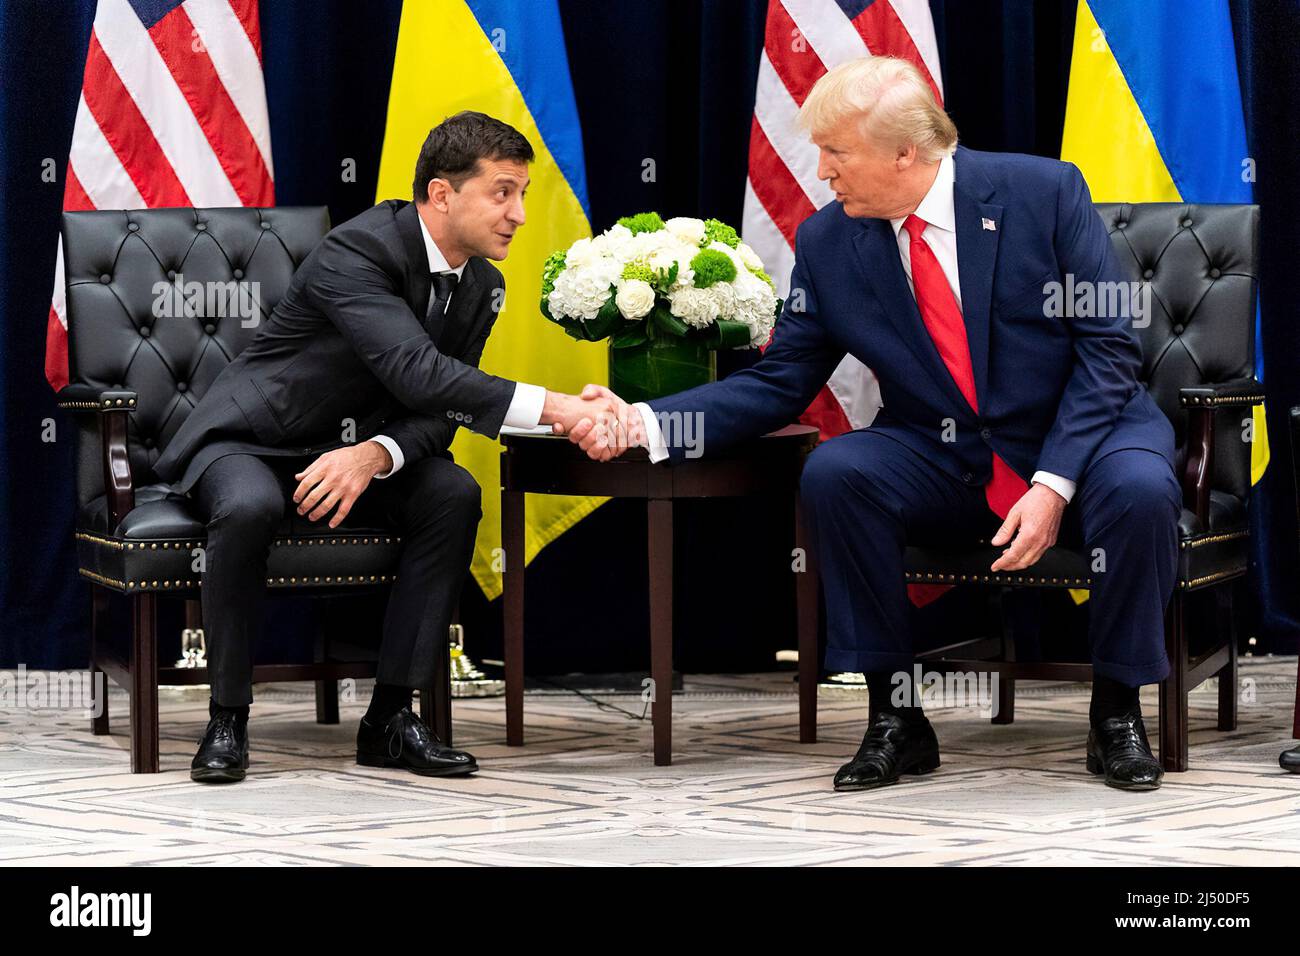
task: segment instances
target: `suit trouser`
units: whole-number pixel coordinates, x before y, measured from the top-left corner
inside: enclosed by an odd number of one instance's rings
[[[391,478],[373,480],[355,504],[348,521],[365,524],[368,518],[394,528],[402,538],[400,559],[386,611],[376,680],[405,687],[430,686],[437,653],[447,654],[448,627],[468,569],[481,510],[481,491],[466,469],[437,457],[410,462]],[[298,482],[292,477],[310,461],[302,458],[263,458],[240,454],[218,458],[204,472],[195,488],[195,497],[208,526],[202,589],[202,611],[213,699],[224,707],[251,704],[253,655],[262,626],[269,550],[278,525],[293,504],[290,498]],[[315,524],[327,533],[328,515]]]
[[[828,646],[825,665],[832,670],[858,672],[909,671],[914,660],[904,570],[904,552],[907,544],[963,544],[987,539],[1002,523],[987,505],[982,487],[967,485],[894,438],[864,428],[826,441],[807,459],[801,482],[801,496],[809,517],[825,596]],[[1170,465],[1156,452],[1124,448],[1093,461],[1082,476],[1062,521],[1061,544],[1083,544],[1092,570],[1089,639],[1094,671],[1132,686],[1160,681],[1170,670],[1164,646],[1163,614],[1174,585],[1181,493]]]

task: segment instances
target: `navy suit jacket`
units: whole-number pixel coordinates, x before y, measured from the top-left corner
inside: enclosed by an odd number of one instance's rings
[[[962,303],[976,385],[978,415],[963,398],[925,328],[903,270],[895,234],[888,220],[850,218],[835,201],[808,218],[798,229],[790,297],[762,359],[723,380],[650,402],[655,415],[701,413],[695,433],[704,455],[795,421],[848,352],[876,372],[884,405],[870,429],[906,444],[970,486],[984,485],[991,475],[992,448],[1027,481],[1040,469],[1077,482],[1091,461],[1118,448],[1148,449],[1174,463],[1173,428],[1138,379],[1142,355],[1128,317],[1047,316],[1044,285],[1072,273],[1076,282],[1126,281],[1081,174],[1072,164],[1026,155],[985,153],[958,147],[954,160],[957,249]],[[686,449],[671,440],[671,428],[665,430],[671,461],[681,460]]]

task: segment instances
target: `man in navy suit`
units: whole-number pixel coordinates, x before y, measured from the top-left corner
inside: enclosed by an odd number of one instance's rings
[[[1131,327],[1141,305],[1114,291],[1128,288],[1081,174],[1070,164],[1031,156],[985,153],[957,147],[957,132],[918,72],[903,60],[872,57],[844,64],[821,78],[799,113],[820,152],[818,176],[830,184],[837,198],[799,227],[790,296],[762,360],[721,381],[626,409],[614,421],[584,422],[569,435],[594,457],[606,458],[644,442],[655,460],[678,461],[687,451],[665,440],[664,424],[694,413],[705,455],[794,421],[848,353],[877,375],[884,405],[872,425],[823,442],[806,463],[800,490],[812,524],[827,607],[827,668],[866,673],[870,696],[869,726],[858,754],[835,775],[835,789],[868,789],[940,766],[937,739],[919,704],[919,690],[903,683],[914,663],[902,556],[907,543],[985,541],[1006,547],[992,571],[1031,568],[1064,529],[1092,556],[1091,649],[1095,677],[1086,752],[1088,769],[1123,789],[1155,789],[1163,774],[1148,745],[1137,692],[1168,674],[1161,619],[1174,582],[1180,492],[1175,478],[1173,429],[1137,378],[1142,356]],[[1060,308],[1062,286],[1078,296]]]

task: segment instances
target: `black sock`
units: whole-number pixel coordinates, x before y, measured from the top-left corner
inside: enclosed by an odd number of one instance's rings
[[[411,706],[412,698],[412,688],[376,682],[369,707],[365,717],[371,723],[385,723],[400,710]]]
[[[906,721],[921,721],[925,719],[920,702],[909,693],[918,689],[912,687],[911,673],[903,672],[906,681],[901,685],[896,685],[893,679],[896,672],[890,671],[865,673],[869,696],[869,709],[871,718],[882,712],[896,715]]]
[[[1091,724],[1096,727],[1107,718],[1134,713],[1141,715],[1139,695],[1140,687],[1132,686],[1102,675],[1095,675],[1089,714]]]
[[[233,707],[217,704],[214,699],[210,698],[209,707],[210,718],[214,717],[220,712],[233,712],[238,717],[246,721],[249,715],[249,705],[245,705]]]

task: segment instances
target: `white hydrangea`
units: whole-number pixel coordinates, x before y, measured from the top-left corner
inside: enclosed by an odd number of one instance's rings
[[[679,288],[669,292],[670,312],[682,320],[688,325],[695,328],[704,328],[712,324],[717,316],[713,298],[708,291],[691,287]]]
[[[736,297],[735,318],[749,326],[751,333],[751,346],[757,346],[764,344],[769,336],[775,320],[776,294],[769,285],[757,276],[747,270],[741,270],[732,286]]]
[[[556,278],[554,287],[548,298],[548,304],[553,316],[588,320],[593,319],[609,299],[611,287],[621,275],[622,267],[616,260],[600,257],[591,263],[583,266],[569,266]]]
[[[665,230],[683,242],[688,243],[697,248],[703,243],[706,234],[704,221],[698,218],[682,217],[676,217],[665,221]]]
[[[619,281],[614,302],[625,319],[632,320],[641,319],[652,310],[655,300],[655,291],[650,284],[640,279],[628,279]]]
[[[719,318],[730,319],[734,317],[737,310],[737,295],[736,290],[731,283],[717,282],[704,291],[708,294],[712,301],[714,312]]]

